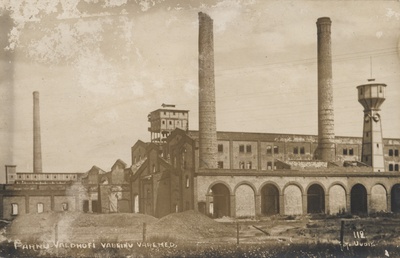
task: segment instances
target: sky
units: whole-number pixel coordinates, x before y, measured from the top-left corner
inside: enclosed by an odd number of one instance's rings
[[[0,182],[4,182],[4,165],[17,165],[17,172],[29,172],[33,171],[32,136],[33,91],[40,91],[40,108],[43,172],[87,172],[94,164],[107,172],[118,158],[131,165],[130,149],[137,140],[149,141],[147,114],[161,107],[162,103],[175,104],[177,109],[189,110],[189,129],[198,130],[198,12],[207,12],[214,21],[214,40],[217,130],[274,133],[317,134],[317,37],[316,22],[319,17],[330,17],[332,21],[332,43],[335,132],[337,136],[362,136],[363,107],[357,101],[356,86],[366,83],[368,78],[387,84],[385,101],[381,113],[384,138],[400,138],[400,51],[400,1],[338,1],[194,0],[55,0],[11,1],[1,0],[0,5],[0,110]]]

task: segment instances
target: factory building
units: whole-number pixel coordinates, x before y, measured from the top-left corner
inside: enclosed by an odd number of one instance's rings
[[[9,218],[22,213],[71,210],[102,213],[121,212],[143,213],[159,217],[172,213],[188,210],[197,210],[212,217],[254,217],[277,215],[299,215],[311,213],[335,214],[340,213],[365,214],[383,211],[388,212],[400,212],[400,184],[399,159],[400,139],[382,138],[382,128],[380,116],[380,108],[386,97],[386,85],[372,80],[355,88],[354,96],[364,108],[364,128],[359,137],[343,137],[334,135],[333,87],[331,41],[331,21],[329,17],[318,18],[317,23],[318,83],[318,135],[307,135],[217,131],[215,102],[213,21],[207,14],[199,12],[199,131],[189,130],[189,111],[165,104],[148,115],[150,142],[139,140],[131,147],[131,166],[118,159],[107,172],[94,165],[87,173],[72,173],[62,174],[41,172],[40,137],[37,111],[34,129],[36,173],[17,173],[15,166],[7,166],[7,185],[0,185],[0,199],[3,208],[1,212],[3,218]]]

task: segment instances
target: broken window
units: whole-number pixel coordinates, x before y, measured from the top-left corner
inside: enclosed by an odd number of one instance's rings
[[[252,162],[251,161],[247,163],[247,169],[252,169]]]
[[[271,146],[267,146],[266,150],[266,154],[269,155],[273,154],[272,153],[272,147]]]
[[[245,165],[245,163],[243,162],[239,162],[239,167],[240,169],[244,169]]]
[[[272,170],[272,162],[267,162],[267,170]]]

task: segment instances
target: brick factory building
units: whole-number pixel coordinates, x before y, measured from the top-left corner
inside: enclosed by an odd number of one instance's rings
[[[380,107],[386,96],[386,85],[372,80],[357,87],[354,95],[364,108],[364,128],[361,137],[343,137],[334,135],[331,39],[331,19],[326,17],[317,20],[318,47],[318,135],[277,134],[241,132],[217,132],[216,126],[213,36],[213,21],[207,14],[199,13],[199,131],[189,130],[189,110],[176,109],[174,105],[166,105],[148,114],[150,142],[138,141],[131,147],[131,166],[120,160],[116,161],[108,172],[94,166],[88,172],[63,174],[41,172],[39,123],[35,123],[35,160],[38,168],[36,173],[17,173],[15,166],[6,166],[7,184],[0,186],[0,200],[3,204],[1,214],[4,219],[23,213],[70,210],[88,212],[127,212],[142,213],[160,217],[171,213],[194,209],[213,217],[254,217],[276,215],[298,215],[310,213],[336,214],[341,213],[366,214],[383,211],[388,212],[400,212],[400,188],[399,159],[400,139],[382,138]]]

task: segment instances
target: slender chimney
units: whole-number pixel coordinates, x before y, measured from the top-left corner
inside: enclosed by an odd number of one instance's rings
[[[217,168],[217,144],[216,121],[215,96],[214,69],[213,29],[213,21],[206,13],[199,12],[199,164],[200,168]]]
[[[335,161],[335,145],[334,122],[333,95],[332,82],[332,65],[331,42],[331,21],[329,17],[322,17],[317,20],[318,42],[318,159],[325,161]]]
[[[39,99],[39,92],[35,91],[34,93],[33,91],[33,173],[42,173],[42,160],[41,145],[40,124],[40,120]]]

